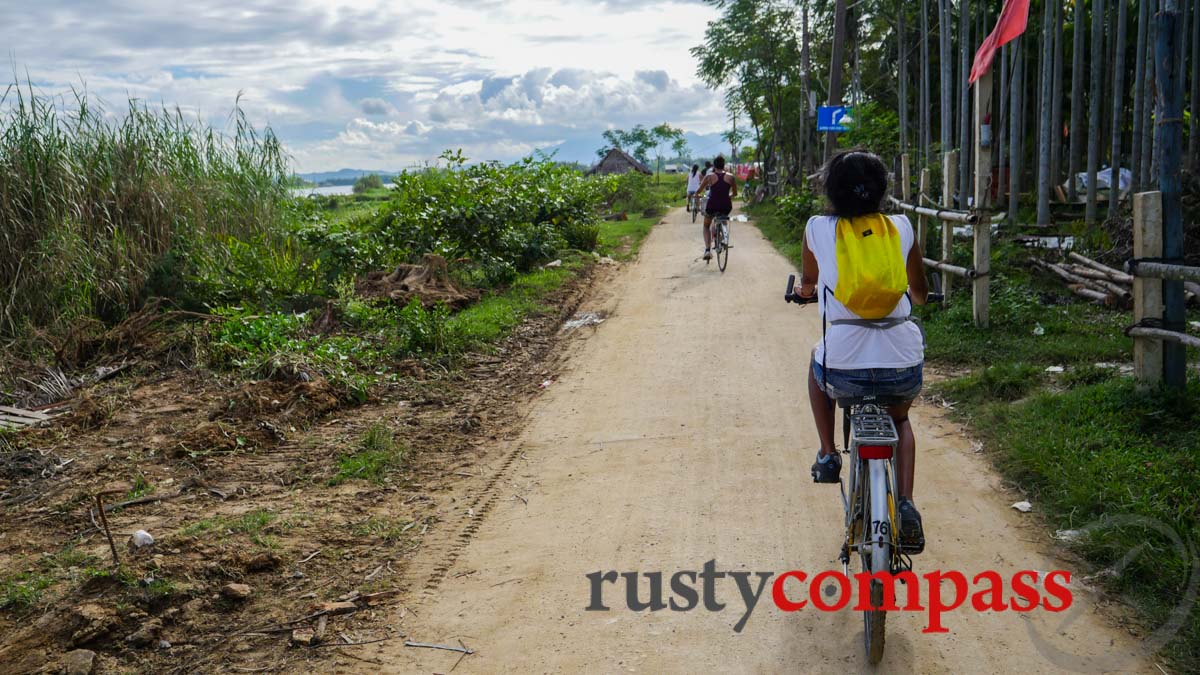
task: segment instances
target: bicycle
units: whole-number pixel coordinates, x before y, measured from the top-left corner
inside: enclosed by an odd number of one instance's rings
[[[912,569],[911,559],[900,544],[897,510],[898,487],[895,459],[899,438],[887,407],[904,401],[885,396],[870,395],[836,400],[843,410],[844,453],[850,454],[848,479],[839,483],[845,515],[845,531],[839,559],[843,565],[843,572],[848,578],[851,556],[857,552],[863,573],[870,575],[884,572],[895,575]],[[870,609],[863,610],[864,630],[864,647],[870,664],[877,664],[882,658],[885,643],[886,619],[883,580],[875,579],[870,582]],[[789,275],[784,300],[799,305],[817,303],[817,297],[803,297],[794,292],[795,275]],[[935,294],[929,294],[930,298],[936,300]]]
[[[712,244],[713,252],[718,262],[719,268],[722,273],[726,270],[730,245],[729,240],[729,215],[715,215],[713,221],[712,226]]]
[[[695,222],[700,211],[700,197],[697,193],[688,198],[693,223]]]

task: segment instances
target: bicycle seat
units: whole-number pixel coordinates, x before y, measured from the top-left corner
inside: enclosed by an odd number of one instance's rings
[[[867,395],[865,396],[840,398],[836,401],[839,406],[847,410],[856,407],[864,405],[875,405],[883,407],[905,403],[908,399],[900,397],[884,395]]]

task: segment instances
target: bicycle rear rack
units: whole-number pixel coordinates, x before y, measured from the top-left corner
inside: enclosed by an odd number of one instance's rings
[[[859,445],[893,445],[899,442],[898,436],[892,418],[885,414],[861,413],[859,414],[851,414],[850,418],[852,429],[851,438]]]

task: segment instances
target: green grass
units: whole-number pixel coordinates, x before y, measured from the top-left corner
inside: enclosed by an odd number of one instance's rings
[[[601,250],[619,260],[628,260],[636,256],[642,243],[651,230],[659,221],[661,217],[631,217],[625,221],[606,221],[601,224],[599,241]]]
[[[0,317],[0,336],[22,337],[40,330],[62,333],[91,321],[115,322],[140,307],[147,297],[158,295],[193,304],[220,296],[244,296],[284,289],[293,293],[304,265],[281,231],[289,216],[284,151],[270,130],[255,131],[236,110],[233,135],[225,136],[173,109],[155,109],[133,100],[124,114],[110,115],[80,91],[68,102],[17,83],[8,89],[0,116],[0,251],[0,294],[9,300]]]
[[[188,525],[180,530],[179,534],[186,537],[196,536],[211,532],[221,533],[228,532],[258,535],[276,521],[276,515],[269,511],[262,509],[257,509],[243,514],[235,518],[231,518],[220,516],[204,519]]]
[[[395,440],[393,432],[383,423],[374,423],[368,428],[356,449],[352,452],[340,455],[337,460],[337,472],[329,481],[329,485],[334,486],[352,480],[364,480],[380,484],[394,471],[402,467],[407,457],[407,448]]]
[[[1200,384],[1194,379],[1185,394],[1139,393],[1130,379],[1107,376],[1097,384],[1081,384],[1061,393],[1042,392],[1015,404],[978,395],[962,412],[969,415],[975,434],[986,444],[1003,474],[1027,491],[1031,501],[1056,529],[1078,529],[1128,516],[1141,517],[1162,525],[1195,548],[1200,531],[1200,438]],[[1104,576],[1108,588],[1129,598],[1141,611],[1151,629],[1161,624],[1182,596],[1191,572],[1191,558],[1179,551],[1171,539],[1150,526],[1098,526],[1094,533],[1071,545],[1099,569],[1115,565],[1129,552],[1137,551],[1127,566],[1114,568],[1117,574]],[[1164,651],[1181,673],[1200,669],[1200,608],[1193,608],[1179,635]],[[978,383],[978,374],[963,379]],[[1087,378],[1098,375],[1084,368]]]

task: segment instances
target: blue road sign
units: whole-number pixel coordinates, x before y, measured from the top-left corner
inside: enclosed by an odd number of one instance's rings
[[[820,132],[843,132],[848,131],[848,127],[844,126],[842,122],[844,118],[849,118],[851,110],[849,106],[819,106],[817,114],[817,130]]]

